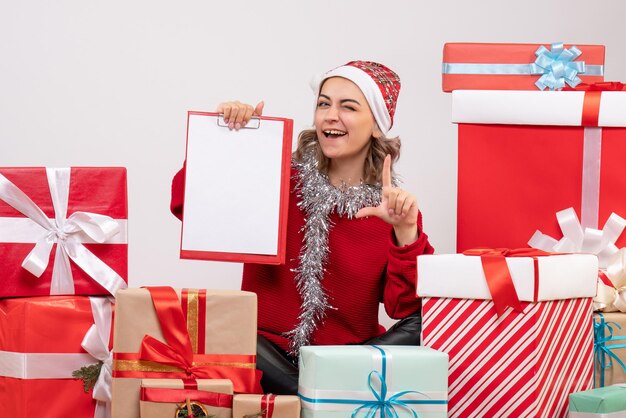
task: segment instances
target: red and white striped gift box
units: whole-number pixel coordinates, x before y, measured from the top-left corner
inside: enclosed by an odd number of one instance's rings
[[[422,256],[418,257],[418,294],[423,297],[422,317],[422,344],[449,354],[449,417],[566,417],[568,408],[567,401],[570,393],[591,388],[593,383],[593,345],[592,298],[597,277],[597,259],[588,255],[562,255],[546,257],[505,258],[520,302],[521,312],[508,308],[499,317],[489,292],[480,257],[457,255]]]

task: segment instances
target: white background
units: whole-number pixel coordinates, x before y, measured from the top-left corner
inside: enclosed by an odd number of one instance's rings
[[[314,101],[308,83],[312,76],[356,58],[383,62],[401,75],[402,87],[393,131],[403,139],[403,152],[396,170],[404,177],[405,187],[416,195],[423,213],[425,229],[438,252],[454,252],[456,213],[456,129],[450,122],[450,95],[441,92],[441,56],[444,42],[600,43],[607,46],[606,80],[626,80],[626,4],[623,0],[589,1],[426,1],[319,0],[313,1],[180,1],[88,0],[22,1],[0,0],[0,166],[127,166],[129,178],[130,286],[169,284],[179,287],[239,288],[241,265],[179,259],[180,223],[169,213],[170,181],[184,159],[187,110],[212,111],[221,100],[238,99],[254,103],[263,98],[266,102],[266,115],[294,118],[294,132],[310,126]]]

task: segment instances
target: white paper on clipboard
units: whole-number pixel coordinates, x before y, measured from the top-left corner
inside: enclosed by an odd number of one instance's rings
[[[190,113],[188,121],[185,196],[181,252],[188,251],[266,255],[276,255],[279,249],[279,233],[283,147],[285,121],[270,119],[253,120],[249,125],[256,123],[257,127],[231,130],[224,126],[220,115]]]

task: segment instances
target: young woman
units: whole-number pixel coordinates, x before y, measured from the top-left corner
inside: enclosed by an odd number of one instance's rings
[[[392,164],[399,157],[400,140],[386,136],[392,125],[400,84],[399,77],[386,66],[369,61],[354,61],[325,73],[314,90],[318,98],[314,118],[314,129],[301,132],[294,155],[288,218],[286,264],[277,266],[244,264],[242,290],[257,292],[258,298],[258,325],[259,331],[257,367],[265,372],[262,382],[264,391],[281,394],[296,394],[298,373],[294,361],[302,345],[361,344],[365,343],[419,345],[421,300],[415,296],[416,276],[416,256],[434,251],[421,227],[421,217],[415,197],[399,187],[392,173]],[[236,101],[219,104],[218,110],[232,129],[241,129],[254,115],[261,116],[263,102],[254,107]],[[182,213],[184,169],[175,176],[172,187],[172,212],[179,217]],[[387,333],[378,321],[378,305],[384,303],[387,315],[400,320]]]

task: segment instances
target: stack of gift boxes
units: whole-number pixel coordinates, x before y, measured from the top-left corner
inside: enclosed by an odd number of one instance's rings
[[[444,46],[443,91],[452,92],[452,121],[458,124],[458,183],[457,250],[460,254],[418,257],[418,294],[423,297],[422,344],[449,354],[449,416],[563,417],[568,414],[604,412],[591,406],[585,407],[579,397],[599,400],[607,393],[622,400],[612,411],[626,411],[626,388],[611,384],[626,382],[626,305],[625,220],[619,215],[626,216],[626,170],[619,157],[626,154],[626,89],[619,83],[603,83],[604,46],[589,45],[471,44],[455,43]]]
[[[300,354],[299,397],[262,394],[256,362],[256,295],[247,292],[157,287],[127,289],[126,170],[113,168],[31,169],[0,169],[0,251],[3,267],[0,306],[0,413],[4,416],[32,415],[131,418],[188,417],[287,418],[302,417],[390,416],[451,417],[561,417],[580,414],[626,411],[626,348],[626,226],[625,174],[618,158],[626,152],[626,91],[620,83],[602,83],[604,47],[563,45],[447,44],[444,49],[444,90],[453,92],[453,121],[459,124],[458,254],[419,256],[417,294],[423,298],[422,347],[366,346],[304,347]]]
[[[0,246],[3,264],[0,309],[0,416],[93,417],[98,418],[229,417],[299,418],[302,401],[296,396],[263,395],[256,363],[257,302],[254,293],[222,290],[174,289],[169,287],[127,288],[127,198],[125,169],[113,168],[90,168],[40,169],[0,169]],[[424,418],[446,417],[447,389],[447,355],[424,347],[307,347],[301,357],[301,395],[305,404],[304,417],[344,417],[352,411],[389,413],[393,410],[418,411]]]
[[[167,287],[127,288],[127,209],[126,170],[119,168],[83,168],[53,169],[0,168],[0,252],[3,266],[0,305],[0,416],[20,416],[120,418],[235,417],[291,418],[304,417],[344,417],[353,413],[363,415],[404,413],[427,418],[445,418],[447,409],[447,355],[425,347],[354,346],[350,347],[306,347],[300,357],[300,397],[263,394],[256,364],[257,301],[254,293],[228,290],[178,289]]]
[[[117,168],[0,168],[0,298],[0,415],[4,417],[21,416],[105,416],[110,404],[112,306],[110,297],[127,284],[127,247],[126,236],[127,210],[126,169]],[[88,387],[95,385],[87,394],[81,380],[74,377],[74,373],[84,378]]]
[[[300,414],[300,400],[295,396],[261,395],[260,373],[256,368],[256,294],[238,291],[176,290],[169,287],[137,289],[127,289],[127,205],[126,170],[122,168],[0,168],[0,254],[2,262],[2,285],[0,289],[0,416],[43,416],[51,418],[73,416],[104,418],[214,417],[231,418],[234,410],[241,416],[297,418]]]
[[[2,257],[2,281],[0,305],[0,416],[44,416],[50,418],[73,416],[102,418],[229,417],[299,418],[302,401],[296,396],[263,395],[256,363],[257,302],[254,293],[222,290],[174,289],[169,287],[127,288],[127,209],[126,170],[119,168],[26,169],[0,168],[0,253]],[[425,418],[446,417],[447,355],[422,347],[311,347],[301,355],[302,389],[306,417],[343,417],[351,411],[390,413],[394,410],[417,411]]]

